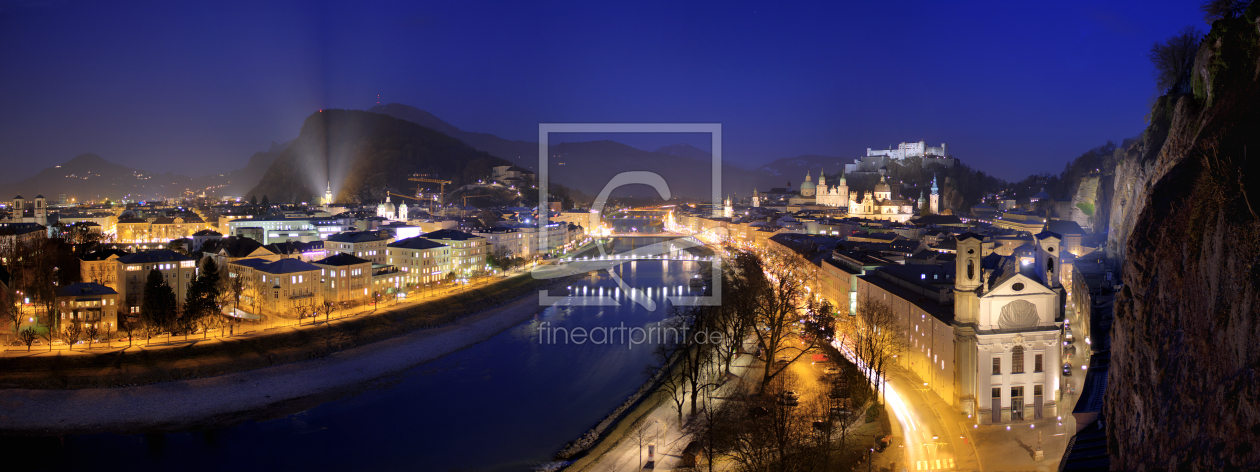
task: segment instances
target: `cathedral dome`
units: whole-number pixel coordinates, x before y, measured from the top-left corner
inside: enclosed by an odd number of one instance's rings
[[[881,181],[876,185],[874,191],[877,192],[891,192],[891,188],[887,183],[884,178],[881,177]]]
[[[804,195],[807,190],[811,193],[816,189],[816,185],[812,182],[810,174],[807,172],[805,179],[800,185],[800,190]]]

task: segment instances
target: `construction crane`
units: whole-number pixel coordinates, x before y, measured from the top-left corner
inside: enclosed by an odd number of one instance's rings
[[[462,195],[463,201],[463,206],[467,208],[467,199],[472,198],[490,197],[493,195],[475,195],[471,196],[467,195]]]
[[[425,200],[421,198],[414,196],[409,196],[395,193],[391,192],[387,192],[386,191],[387,195],[410,199],[415,200],[418,202],[422,202]]]
[[[444,206],[445,200],[445,194],[444,189],[445,185],[453,183],[451,181],[434,177],[428,174],[412,174],[408,179],[409,181],[431,183],[436,183],[440,185],[439,194],[441,199],[439,202],[439,206]],[[421,194],[419,185],[417,185],[416,190],[417,195]],[[433,214],[432,202],[430,199],[430,214]]]

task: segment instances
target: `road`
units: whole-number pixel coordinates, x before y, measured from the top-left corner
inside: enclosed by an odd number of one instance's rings
[[[982,470],[969,433],[963,425],[961,415],[956,415],[938,398],[902,372],[897,371],[887,374],[888,381],[883,392],[887,409],[892,412],[899,427],[899,435],[896,429],[889,450],[900,449],[903,454],[887,453],[875,463],[891,467],[895,471],[927,471]],[[837,346],[855,365],[864,366],[847,348],[837,342]]]

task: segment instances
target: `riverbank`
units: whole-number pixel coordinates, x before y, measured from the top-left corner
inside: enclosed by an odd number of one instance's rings
[[[528,273],[469,290],[417,303],[385,308],[379,312],[301,326],[280,328],[231,337],[154,346],[135,346],[123,349],[6,357],[0,359],[0,388],[52,389],[122,387],[212,377],[323,357],[340,351],[370,344],[419,330],[446,325],[466,316],[496,307],[546,288],[556,286],[562,281],[533,279]]]
[[[335,352],[319,358],[211,377],[116,388],[48,389],[11,388],[0,391],[0,433],[10,435],[65,435],[110,432],[122,434],[224,426],[244,420],[283,416],[371,387],[378,379],[462,349],[487,339],[540,313],[536,290],[508,303],[459,318],[443,326],[415,331],[388,339]],[[342,332],[334,321],[330,326],[332,332]],[[552,280],[550,285],[561,285],[565,280]]]

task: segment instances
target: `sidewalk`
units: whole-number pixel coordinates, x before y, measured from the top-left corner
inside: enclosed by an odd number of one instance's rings
[[[665,400],[644,417],[621,437],[614,439],[618,442],[612,448],[580,470],[617,472],[640,470],[640,452],[644,469],[671,470],[679,466],[683,451],[690,441],[678,423],[678,415],[673,401]],[[760,380],[749,378],[750,373],[754,378],[761,372],[754,356],[745,352],[732,361],[731,371],[734,377],[729,377],[716,391],[706,392],[711,398],[720,399],[730,396],[744,385],[750,385]],[[649,439],[645,440],[645,446],[641,451],[634,431],[647,426]],[[650,463],[646,444],[655,445],[654,461]],[[684,407],[684,421],[688,419],[690,408],[690,396]],[[610,437],[603,440],[614,440]]]

